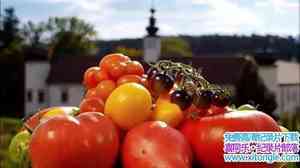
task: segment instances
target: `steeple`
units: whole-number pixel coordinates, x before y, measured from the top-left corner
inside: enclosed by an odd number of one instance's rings
[[[158,28],[155,24],[156,24],[156,18],[154,16],[156,10],[155,10],[153,6],[150,10],[151,15],[149,19],[149,27],[148,25],[146,29],[148,33],[149,34],[146,36],[154,37],[158,35],[156,34],[159,29]]]

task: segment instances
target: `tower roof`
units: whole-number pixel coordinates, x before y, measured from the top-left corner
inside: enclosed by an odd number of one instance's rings
[[[155,24],[156,24],[156,17],[155,19],[154,14],[156,10],[152,7],[150,10],[151,15],[149,19],[149,26],[146,27],[147,33],[148,33],[147,36],[150,36],[154,37],[158,35],[156,34],[159,29]]]

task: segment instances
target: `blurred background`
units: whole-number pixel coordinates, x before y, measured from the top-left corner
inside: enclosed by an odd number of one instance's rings
[[[203,76],[213,83],[218,84],[229,89],[233,96],[233,103],[238,106],[242,104],[250,103],[272,116],[278,122],[291,130],[300,130],[300,65],[299,0],[172,0],[157,1],[151,0],[54,0],[0,0],[0,74],[1,78],[0,97],[0,138],[1,146],[0,161],[5,157],[5,147],[14,133],[19,129],[22,117],[31,115],[41,109],[51,106],[64,106],[71,105],[78,106],[84,92],[81,82],[84,71],[89,67],[95,65],[106,54],[114,52],[120,52],[142,62],[154,62],[160,59],[168,59],[179,62],[190,64],[202,70]]]

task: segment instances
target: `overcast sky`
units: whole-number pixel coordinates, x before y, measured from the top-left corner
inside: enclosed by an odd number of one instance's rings
[[[157,11],[156,16],[158,21],[159,35],[173,35],[184,34],[191,35],[214,34],[238,34],[249,35],[253,33],[260,34],[275,34],[283,36],[292,35],[294,36],[299,34],[299,0],[156,0],[155,4]],[[41,21],[45,21],[51,16],[77,16],[86,20],[95,26],[98,33],[98,37],[104,39],[132,38],[145,36],[145,28],[148,24],[149,11],[151,0],[1,0],[4,7],[12,6],[16,9],[16,13],[22,22],[30,20],[36,22]]]

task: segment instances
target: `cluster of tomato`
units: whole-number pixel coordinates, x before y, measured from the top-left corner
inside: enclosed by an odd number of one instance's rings
[[[228,98],[219,92],[207,89],[197,88],[192,92],[178,83],[177,74],[173,75],[154,67],[150,68],[145,74],[143,66],[139,62],[130,60],[127,56],[120,54],[111,54],[106,56],[100,61],[99,66],[91,67],[84,73],[83,83],[87,91],[78,109],[74,107],[53,107],[40,111],[26,121],[24,125],[33,132],[26,144],[17,143],[17,139],[12,142],[12,151],[21,147],[28,146],[32,168],[112,168],[118,166],[125,168],[151,168],[155,167],[182,168],[191,168],[192,166],[208,168],[215,167],[246,167],[269,168],[275,165],[263,163],[225,163],[223,157],[223,134],[228,131],[280,131],[280,128],[272,118],[248,105],[238,109],[228,108]],[[22,137],[21,132],[15,138]],[[197,117],[193,117],[196,112]]]
[[[88,68],[84,74],[83,80],[83,84],[87,90],[83,100],[80,105],[80,112],[90,112],[92,111],[103,112],[104,108],[104,104],[106,100],[113,90],[118,86],[125,83],[132,82],[141,83],[139,84],[147,85],[147,79],[143,76],[144,72],[143,66],[137,61],[133,61],[128,57],[122,54],[111,54],[106,56],[99,62],[99,66],[95,66]]]

